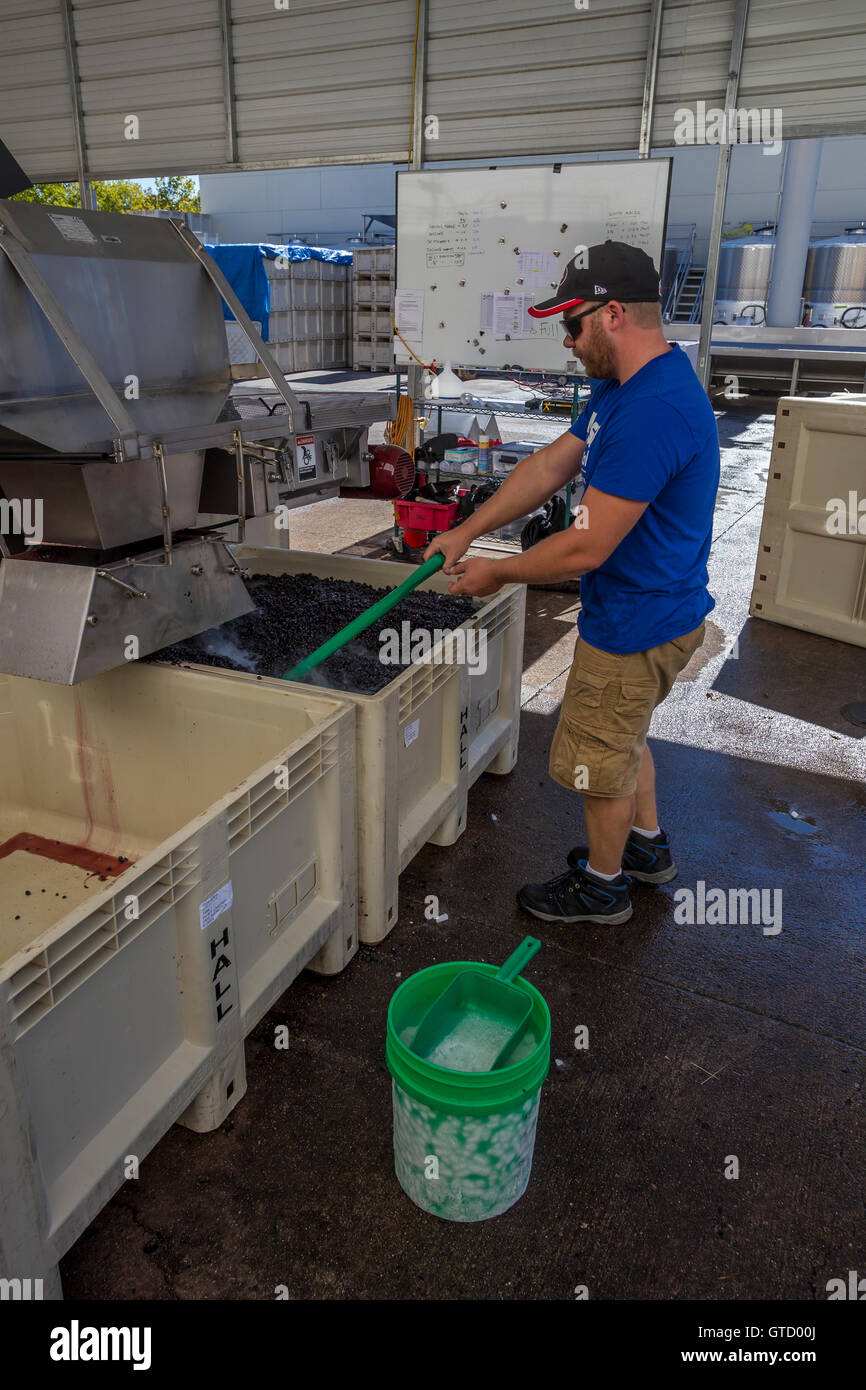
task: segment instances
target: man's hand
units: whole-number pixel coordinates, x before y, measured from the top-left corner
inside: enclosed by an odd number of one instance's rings
[[[458,578],[449,585],[449,592],[454,595],[482,597],[496,593],[506,581],[500,571],[500,565],[498,561],[479,558],[470,558],[460,563],[453,565],[449,571],[447,565],[445,570]]]
[[[472,543],[474,537],[468,535],[461,525],[449,531],[441,533],[432,540],[426,549],[423,557],[425,561],[437,553],[441,553],[445,556],[444,573],[449,574],[453,572],[453,567],[461,558]]]

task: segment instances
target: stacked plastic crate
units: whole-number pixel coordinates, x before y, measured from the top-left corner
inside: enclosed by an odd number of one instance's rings
[[[389,371],[393,369],[393,319],[395,288],[395,246],[357,248],[354,253],[353,278],[353,315],[352,368],[357,371],[366,369]]]
[[[269,342],[280,368],[287,373],[346,367],[348,360],[349,266],[313,259],[289,262],[279,258],[264,260],[270,283]]]

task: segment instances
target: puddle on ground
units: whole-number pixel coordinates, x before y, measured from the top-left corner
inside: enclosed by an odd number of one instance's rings
[[[816,834],[818,830],[817,822],[811,816],[805,815],[794,808],[788,807],[782,802],[775,801],[771,803],[774,809],[767,813],[770,820],[784,833],[798,837],[810,837]]]

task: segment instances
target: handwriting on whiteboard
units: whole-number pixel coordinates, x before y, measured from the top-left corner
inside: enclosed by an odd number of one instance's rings
[[[429,225],[426,244],[426,264],[429,269],[464,265],[467,255],[481,254],[480,239],[481,215],[479,211],[458,211],[449,219]]]
[[[647,250],[649,246],[651,233],[650,222],[638,208],[610,209],[605,220],[604,239],[618,241]]]
[[[532,338],[549,339],[563,338],[564,334],[561,319],[543,320],[532,319],[528,320],[530,326],[527,335]]]

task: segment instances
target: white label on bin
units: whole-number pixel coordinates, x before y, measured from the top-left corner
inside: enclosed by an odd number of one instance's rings
[[[417,719],[405,727],[403,735],[404,739],[404,746],[407,747],[419,737],[420,719]]]
[[[206,929],[224,912],[232,906],[233,898],[232,880],[230,880],[200,904],[200,925],[202,930]]]

